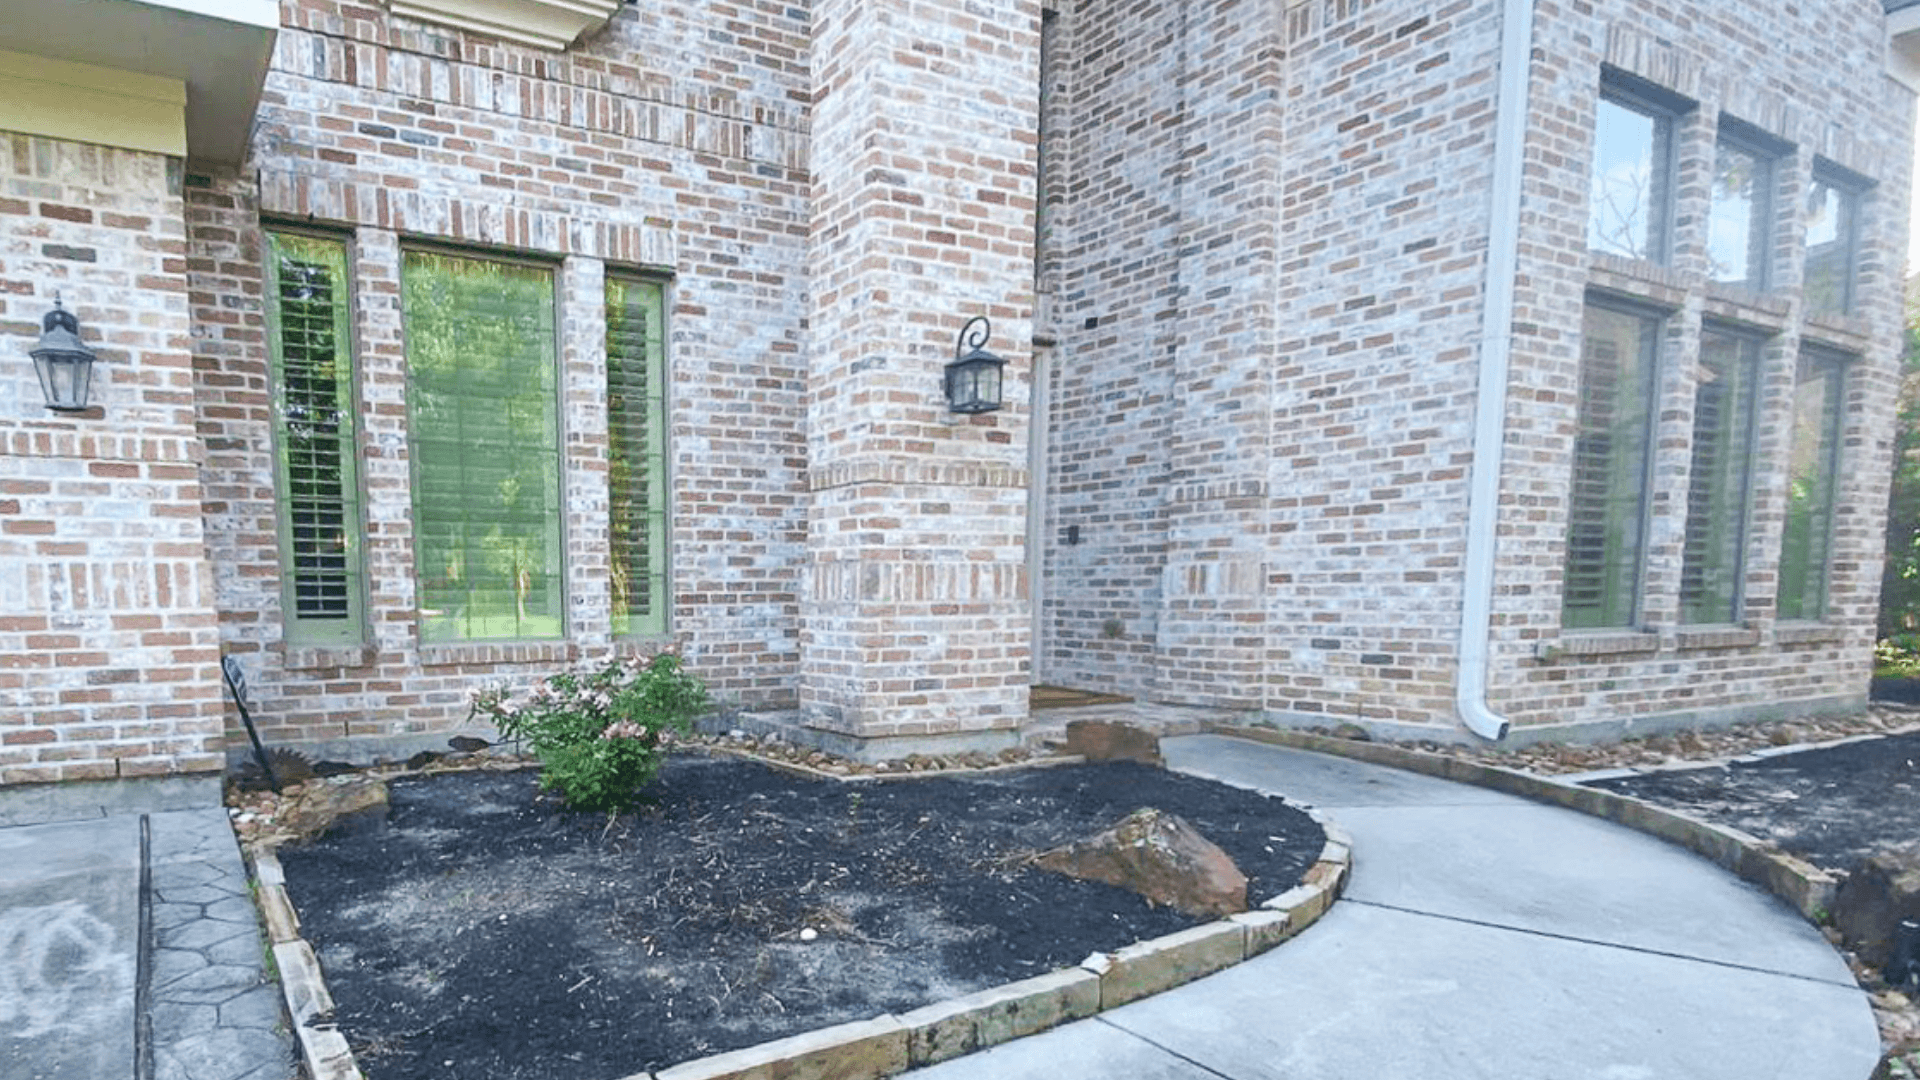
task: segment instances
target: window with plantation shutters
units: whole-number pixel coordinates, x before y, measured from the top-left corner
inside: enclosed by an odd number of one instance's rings
[[[1627,628],[1635,622],[1641,573],[1657,343],[1660,319],[1637,312],[1589,303],[1585,313],[1579,385],[1578,424],[1574,446],[1562,600],[1563,626],[1570,628]]]
[[[1747,531],[1751,463],[1761,344],[1757,338],[1711,327],[1703,329],[1696,379],[1690,473],[1680,589],[1680,621],[1696,625],[1738,622]]]
[[[268,303],[282,580],[284,631],[288,642],[307,645],[350,644],[363,640],[361,524],[355,457],[355,418],[346,247],[337,240],[278,233],[267,235]]]
[[[667,626],[667,490],[665,458],[664,335],[662,286],[658,282],[612,277],[607,283],[607,393],[610,453],[610,544],[613,629],[618,636],[634,636],[665,633]]]
[[[1841,448],[1841,414],[1847,357],[1822,350],[1807,349],[1801,354],[1793,396],[1786,514],[1783,528],[1777,615],[1781,620],[1817,620],[1825,617]]]
[[[420,610],[419,637],[423,643],[560,638],[564,632],[563,559],[555,352],[554,276],[547,268],[446,254],[409,250],[403,260],[402,289],[413,482],[415,564]]]

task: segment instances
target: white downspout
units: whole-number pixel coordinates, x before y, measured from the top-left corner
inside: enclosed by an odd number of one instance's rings
[[[1517,261],[1534,9],[1534,0],[1505,0],[1502,21],[1486,285],[1483,302],[1478,392],[1475,416],[1456,704],[1459,719],[1468,729],[1487,740],[1501,740],[1509,731],[1510,722],[1490,709],[1487,696],[1491,659],[1491,614],[1495,581],[1496,539]]]

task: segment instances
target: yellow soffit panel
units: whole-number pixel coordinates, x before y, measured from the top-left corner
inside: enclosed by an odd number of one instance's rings
[[[391,13],[409,18],[476,31],[518,43],[562,51],[584,35],[605,25],[618,11],[621,0],[390,0]]]
[[[179,156],[186,155],[186,85],[180,80],[0,50],[0,130]]]

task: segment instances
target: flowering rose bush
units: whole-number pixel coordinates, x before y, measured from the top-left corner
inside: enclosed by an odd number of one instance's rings
[[[476,696],[473,713],[492,721],[506,739],[523,740],[542,763],[541,788],[558,791],[568,806],[576,810],[616,812],[630,807],[662,763],[662,738],[669,730],[689,731],[692,719],[708,707],[704,683],[683,671],[680,658],[668,651],[649,658],[614,661],[593,672],[556,674],[541,681],[525,701],[515,701],[503,687],[489,690]]]

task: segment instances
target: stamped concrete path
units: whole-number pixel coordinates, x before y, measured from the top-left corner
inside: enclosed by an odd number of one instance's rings
[[[0,1080],[286,1080],[294,1071],[293,1047],[282,1020],[277,986],[263,973],[263,945],[241,857],[224,809],[217,808],[103,816],[59,823],[0,827]]]
[[[1869,1005],[1836,952],[1786,905],[1685,851],[1610,823],[1489,791],[1349,760],[1215,736],[1190,736],[1163,742],[1169,767],[1286,795],[1327,809],[1355,838],[1354,873],[1344,898],[1317,924],[1281,948],[1209,978],[1097,1017],[909,1075],[926,1080],[1069,1080],[1123,1076],[1139,1080],[1468,1080],[1866,1080],[1878,1061],[1878,1040]]]

